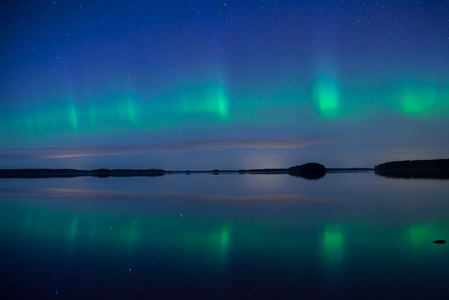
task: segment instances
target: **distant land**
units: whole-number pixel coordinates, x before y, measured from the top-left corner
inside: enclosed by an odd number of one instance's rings
[[[302,165],[289,168],[258,169],[222,170],[217,169],[206,171],[192,171],[188,170],[184,171],[168,171],[161,169],[101,169],[89,170],[67,169],[0,169],[0,178],[65,178],[85,176],[102,177],[100,178],[113,177],[120,177],[143,176],[153,177],[174,174],[188,174],[209,173],[214,175],[235,173],[242,174],[289,174],[293,176],[303,177],[307,179],[317,179],[322,177],[326,174],[326,169],[323,165],[316,163],[309,163]]]
[[[379,165],[375,166],[375,174],[388,177],[401,178],[418,178],[441,179],[449,179],[449,159],[435,159],[433,160],[417,160],[395,161],[383,163]]]
[[[142,176],[153,177],[174,174],[212,174],[216,175],[223,174],[287,174],[297,177],[302,177],[308,179],[318,179],[324,177],[326,173],[370,172],[374,170],[376,175],[399,178],[422,178],[449,179],[449,159],[437,159],[433,160],[419,160],[395,161],[383,163],[378,165],[373,168],[327,168],[321,164],[317,163],[308,163],[287,168],[242,169],[236,170],[221,170],[217,169],[201,171],[193,171],[189,170],[177,171],[169,171],[161,169],[99,169],[89,170],[67,169],[0,169],[0,178],[65,178],[85,176],[99,177],[103,178],[110,177],[127,177]]]
[[[88,170],[66,169],[0,169],[0,178],[62,178],[86,176],[103,177],[118,177],[141,176],[160,176],[165,175],[166,171],[159,169],[104,169]]]

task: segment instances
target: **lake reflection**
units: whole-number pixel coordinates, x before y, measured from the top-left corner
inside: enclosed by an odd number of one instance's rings
[[[431,242],[441,239],[449,240],[449,187],[447,180],[412,180],[384,178],[368,173],[327,174],[323,179],[312,181],[285,175],[220,174],[171,175],[160,177],[110,178],[0,179],[1,293],[1,299],[27,298],[108,299],[202,298],[206,299],[237,298],[317,298],[423,299],[445,294],[449,281],[449,245],[438,245]]]

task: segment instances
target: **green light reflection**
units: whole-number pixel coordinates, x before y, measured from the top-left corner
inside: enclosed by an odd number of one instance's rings
[[[407,227],[406,231],[406,235],[408,242],[407,244],[412,246],[414,249],[418,249],[427,247],[432,246],[431,241],[438,240],[442,237],[446,236],[446,234],[439,226],[435,226],[435,224],[429,223],[418,223]]]
[[[336,263],[340,261],[343,254],[343,249],[344,243],[343,236],[342,232],[340,228],[336,226],[327,226],[324,231],[323,238],[323,244],[324,258],[327,264]]]
[[[69,243],[72,244],[73,244],[78,230],[78,218],[76,215],[72,220],[68,228],[68,235]]]
[[[116,253],[110,255],[133,255],[151,250],[164,251],[168,250],[178,256],[181,261],[184,256],[201,261],[211,267],[224,267],[228,261],[232,238],[232,223],[226,222],[214,222],[192,219],[187,220],[183,217],[176,217],[151,215],[123,215],[119,217],[109,212],[91,211],[80,211],[74,212],[69,210],[53,209],[48,210],[43,207],[17,208],[13,206],[7,209],[9,217],[3,219],[0,223],[7,224],[11,231],[17,239],[26,240],[31,238],[40,245],[58,245],[73,255],[80,249],[97,253],[113,248]],[[6,216],[4,210],[1,214]]]
[[[183,249],[188,253],[200,253],[203,258],[207,260],[209,264],[215,264],[219,263],[226,264],[231,243],[231,235],[230,224],[224,223],[217,228],[204,231],[199,230],[194,232],[185,233],[183,240]]]

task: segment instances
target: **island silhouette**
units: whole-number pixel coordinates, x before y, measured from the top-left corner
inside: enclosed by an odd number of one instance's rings
[[[308,179],[318,179],[324,177],[326,173],[326,169],[323,164],[315,163],[308,163],[298,166],[290,167],[288,170],[288,174],[297,177],[302,177]]]
[[[441,179],[449,179],[449,159],[434,159],[432,160],[415,160],[395,161],[383,163],[379,165],[375,166],[375,174],[388,177],[397,178],[418,178]]]

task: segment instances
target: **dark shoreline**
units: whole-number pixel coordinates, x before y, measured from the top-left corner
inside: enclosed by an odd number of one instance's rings
[[[174,171],[159,169],[103,169],[89,170],[67,169],[0,169],[0,178],[64,178],[83,177],[85,176],[105,178],[110,177],[152,177],[176,174],[214,174],[212,175],[224,174],[289,174],[289,168],[269,168],[267,169],[250,169],[228,170],[220,170],[216,169],[212,170],[206,170],[192,171],[188,170],[180,171]],[[330,173],[364,172],[372,171],[375,169],[365,168],[330,168],[325,170]]]
[[[322,165],[317,163],[308,163],[298,166],[287,168],[242,169],[236,170],[218,170],[220,169],[192,171],[190,170],[176,171],[172,171],[160,169],[101,169],[89,170],[67,169],[47,169],[43,168],[37,169],[0,169],[0,178],[69,178],[87,176],[104,178],[111,177],[134,177],[139,176],[152,177],[176,174],[214,174],[212,175],[227,174],[288,174],[292,176],[301,177],[308,179],[318,179],[323,177],[327,173],[347,173],[370,172],[374,171],[376,175],[394,178],[403,178],[407,179],[416,178],[443,179],[449,179],[449,159],[436,159],[432,160],[418,160],[396,161],[388,162],[377,165],[373,168],[326,168]]]
[[[159,169],[145,169],[141,170],[137,169],[103,169],[89,170],[67,169],[0,169],[0,178],[68,178],[88,176],[105,178],[108,177],[120,177],[143,176],[147,176],[151,177],[158,176],[162,176],[166,174],[166,171]]]
[[[119,169],[107,170],[109,169],[91,170],[65,169],[0,169],[0,178],[64,178],[83,177],[85,176],[107,178],[105,177],[132,177],[141,176],[152,177],[176,174],[212,174],[216,175],[221,174],[288,174],[288,169],[260,169],[238,170],[215,170],[193,171],[188,170],[182,171],[168,171],[160,169],[150,169],[146,170],[136,169]]]

